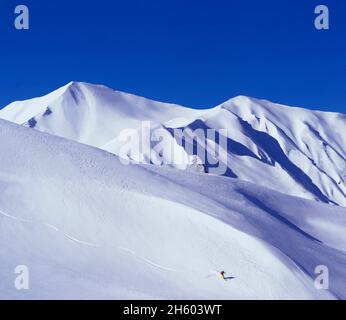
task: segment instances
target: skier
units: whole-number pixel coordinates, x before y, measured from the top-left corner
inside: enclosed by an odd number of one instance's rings
[[[221,271],[220,274],[222,279],[225,280],[225,271]]]

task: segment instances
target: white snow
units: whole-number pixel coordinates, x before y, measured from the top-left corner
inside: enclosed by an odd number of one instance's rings
[[[13,103],[0,112],[0,140],[0,299],[70,299],[74,298],[119,299],[346,299],[346,187],[346,140],[342,133],[345,126],[346,116],[283,106],[266,101],[245,97],[236,97],[213,109],[197,110],[157,102],[112,90],[105,87],[73,82],[44,97]],[[175,128],[228,129],[228,173],[226,177],[206,174],[200,160],[183,149],[191,164],[186,171],[164,166],[130,164],[125,166],[118,157],[119,135],[124,129],[140,130],[141,123],[148,120],[166,132],[176,150],[183,148],[169,132]],[[30,289],[18,291],[14,285],[14,268],[25,264],[30,270]],[[315,268],[322,264],[329,268],[329,290],[317,290],[314,285]],[[229,280],[223,281],[217,273],[224,269]]]
[[[15,102],[0,111],[0,118],[52,134],[94,146],[119,155],[119,150],[122,144],[118,138],[124,129],[140,130],[143,121],[150,121],[162,131],[167,131],[166,135],[170,145],[177,151],[182,147],[168,131],[173,128],[212,129],[228,129],[228,138],[227,175],[277,190],[292,195],[314,200],[346,206],[346,139],[343,133],[346,126],[346,115],[322,112],[284,106],[262,100],[241,96],[232,99],[214,108],[203,110],[195,110],[175,105],[158,102],[113,90],[103,86],[72,82],[44,97],[25,101]],[[136,154],[133,160],[150,159],[148,154]],[[192,159],[192,155],[186,149],[181,158]],[[187,167],[172,164],[173,167],[182,168]],[[153,154],[155,145],[151,144]]]
[[[346,209],[285,195],[253,184],[234,179],[147,165],[122,165],[117,157],[101,150],[49,135],[0,120],[0,262],[0,298],[7,299],[60,298],[153,299],[234,299],[245,298],[282,299],[322,299],[345,298],[346,289],[343,284],[346,274],[345,234],[346,222]],[[330,291],[316,290],[314,286],[314,267],[323,264],[330,268]],[[30,271],[30,290],[17,291],[14,286],[14,268],[18,265],[27,265]],[[216,273],[222,269],[233,279],[222,281]],[[325,222],[328,227],[320,229]]]

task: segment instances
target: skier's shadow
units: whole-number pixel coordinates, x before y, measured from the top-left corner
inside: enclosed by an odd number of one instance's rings
[[[230,277],[225,277],[224,280],[226,281],[235,279],[235,277],[229,276]]]

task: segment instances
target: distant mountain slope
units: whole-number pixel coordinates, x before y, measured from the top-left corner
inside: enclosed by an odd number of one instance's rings
[[[0,299],[23,298],[29,299],[46,298],[97,298],[236,299],[322,299],[345,298],[346,260],[346,210],[342,208],[293,197],[235,179],[146,165],[123,165],[116,156],[97,149],[0,120],[0,280]],[[18,265],[27,265],[30,272],[30,291],[19,291],[14,288],[14,268]],[[330,291],[318,290],[314,287],[316,265],[327,265],[330,271]],[[223,268],[231,279],[223,282],[217,274]]]
[[[0,118],[100,148],[119,155],[119,151],[122,145],[119,136],[122,130],[131,128],[140,131],[142,121],[151,121],[154,126],[152,132],[158,128],[165,133],[167,146],[179,150],[184,149],[183,158],[191,164],[194,156],[171,132],[175,128],[198,130],[205,133],[208,129],[228,129],[227,147],[228,155],[222,161],[227,167],[226,176],[235,177],[293,195],[322,202],[346,206],[346,138],[343,132],[346,127],[346,115],[314,111],[299,108],[287,107],[266,101],[240,96],[232,99],[214,108],[205,110],[194,110],[175,105],[166,104],[131,95],[100,86],[73,82],[44,97],[20,102],[14,102],[0,112]],[[149,162],[153,159],[163,157],[155,149],[155,143],[152,143],[149,152],[129,157],[134,160],[140,160],[142,156]],[[171,166],[181,168],[176,163]],[[208,164],[204,170],[208,172]]]
[[[176,117],[184,110],[184,114],[193,117],[197,116],[202,112],[174,105],[157,102],[133,95],[113,90],[103,86],[72,82],[44,97],[23,101],[15,102],[0,111],[0,117],[4,119],[49,133],[95,146],[100,147],[118,135],[123,129],[140,126],[140,121],[156,119],[160,123]]]

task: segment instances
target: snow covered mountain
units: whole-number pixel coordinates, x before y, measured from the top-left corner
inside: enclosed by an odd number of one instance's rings
[[[0,111],[0,221],[0,299],[74,298],[141,299],[346,299],[346,139],[342,134],[346,124],[346,115],[321,112],[283,106],[266,101],[239,96],[211,109],[197,110],[153,101],[100,86],[73,82],[44,97],[13,103]],[[124,164],[121,152],[122,132],[130,129],[140,133],[145,120],[154,124],[149,132],[155,136],[158,128],[165,139],[159,142],[171,147],[189,161],[193,170],[178,170],[179,165]],[[195,158],[189,145],[173,134],[174,129],[190,130],[200,137],[210,128],[218,131],[217,145],[226,140],[227,154],[222,160],[227,167],[223,175],[208,174],[211,167]],[[30,290],[19,290],[14,287],[14,268],[19,265],[27,266],[30,272]],[[317,266],[326,266],[329,271],[329,290],[318,290],[315,283]],[[142,156],[151,163],[161,155],[156,143],[150,141],[149,150],[129,156],[133,160],[140,160]],[[220,281],[220,270],[226,270],[227,281]]]
[[[101,148],[113,139],[124,129],[140,126],[141,121],[152,120],[162,123],[179,116],[183,109],[187,116],[196,117],[200,112],[175,105],[161,103],[121,92],[115,91],[103,86],[72,82],[43,97],[19,102],[15,102],[0,111],[0,117],[7,120],[56,135]]]
[[[346,208],[290,196],[240,180],[149,165],[123,165],[116,156],[102,150],[0,120],[0,280],[0,299],[63,298],[107,298],[226,299],[252,298],[273,299],[325,299],[346,298],[346,237]],[[13,269],[18,265],[28,266],[30,273],[30,290],[15,290]],[[329,290],[317,290],[314,285],[315,269],[319,264],[329,267],[330,281]],[[222,281],[216,271],[226,270],[227,281]]]
[[[183,130],[189,128],[193,131],[205,132],[209,129],[227,129],[227,157],[223,161],[227,168],[225,175],[257,184],[292,195],[323,202],[346,206],[346,138],[343,131],[346,126],[346,116],[342,114],[322,112],[284,106],[261,100],[240,96],[232,99],[214,108],[203,110],[194,110],[180,106],[162,103],[113,90],[106,87],[82,83],[72,82],[44,97],[23,101],[15,102],[0,111],[0,118],[56,135],[94,146],[119,155],[121,144],[119,137],[122,131],[130,128],[140,131],[143,121],[149,121],[162,131],[166,132],[166,139],[177,150],[183,148],[184,156],[191,164],[193,154],[171,132],[176,128]],[[135,155],[132,160],[140,160],[142,155],[150,164],[152,156],[143,153]],[[152,144],[150,152],[155,153],[155,144]],[[180,166],[172,164],[173,168]]]

